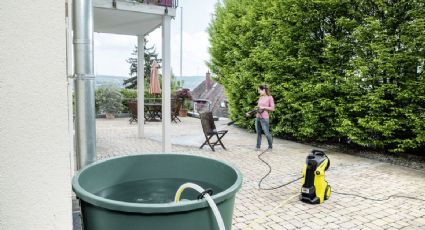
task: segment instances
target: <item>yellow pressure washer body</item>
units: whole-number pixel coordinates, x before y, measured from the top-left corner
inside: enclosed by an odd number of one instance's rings
[[[321,204],[325,200],[329,199],[331,192],[331,188],[325,179],[325,171],[329,168],[330,164],[330,160],[323,151],[317,150],[312,150],[312,152],[307,156],[306,163],[303,170],[302,185],[300,199],[301,201],[312,204]]]

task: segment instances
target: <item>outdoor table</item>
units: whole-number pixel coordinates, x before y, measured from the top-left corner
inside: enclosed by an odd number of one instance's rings
[[[162,118],[161,112],[162,110],[162,104],[156,103],[145,103],[144,107],[145,109],[145,113],[144,117],[146,121],[160,121]]]

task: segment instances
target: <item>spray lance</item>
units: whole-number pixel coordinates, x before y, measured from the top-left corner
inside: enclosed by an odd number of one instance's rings
[[[254,114],[258,113],[260,114],[264,112],[264,109],[259,109],[257,106],[256,108],[245,113],[245,117],[248,118],[252,116]],[[229,126],[232,125],[237,121],[232,121],[226,124]]]

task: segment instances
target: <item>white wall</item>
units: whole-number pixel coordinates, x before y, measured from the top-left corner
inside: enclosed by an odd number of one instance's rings
[[[72,229],[72,218],[70,172],[70,151],[68,140],[66,68],[65,0],[5,0],[0,2],[0,229],[5,230],[36,229],[45,230]]]

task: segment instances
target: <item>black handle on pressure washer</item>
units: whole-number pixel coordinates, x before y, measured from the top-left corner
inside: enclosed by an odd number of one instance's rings
[[[319,156],[326,157],[328,160],[328,164],[326,166],[325,171],[328,170],[329,166],[330,168],[330,160],[327,156],[324,151],[319,150],[315,149],[313,149],[312,152],[313,155],[317,155]]]
[[[314,149],[312,150],[312,154],[316,155],[325,156],[326,155],[323,151]]]

